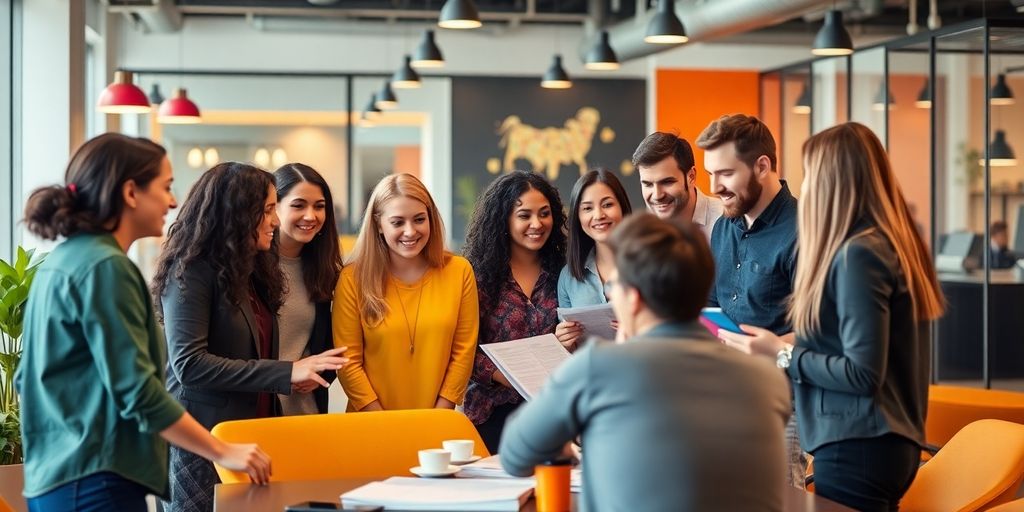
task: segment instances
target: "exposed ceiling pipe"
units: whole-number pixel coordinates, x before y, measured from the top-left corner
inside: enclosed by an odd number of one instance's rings
[[[439,16],[437,10],[397,9],[367,9],[290,7],[217,6],[182,5],[178,8],[185,15],[247,15],[273,17],[354,18],[413,19],[435,19]],[[525,11],[511,12],[480,11],[480,18],[484,21],[519,22],[523,21],[561,23],[582,23],[587,20],[589,14],[579,13],[556,13],[536,12],[536,0],[527,0]]]
[[[172,0],[150,0],[146,2],[127,0],[106,0],[109,13],[120,13],[142,23],[148,31],[159,33],[166,33],[177,32],[182,26],[183,21],[181,12]]]
[[[832,4],[831,2],[818,0],[716,0],[693,4],[681,5],[677,1],[675,10],[684,25],[691,44],[696,41],[707,40],[753,30],[785,21],[802,14],[806,11]],[[674,47],[644,43],[643,39],[649,18],[655,14],[653,9],[609,28],[610,43],[621,61],[647,56]],[[594,45],[597,35],[584,40],[580,47],[580,57],[584,59],[586,51]]]

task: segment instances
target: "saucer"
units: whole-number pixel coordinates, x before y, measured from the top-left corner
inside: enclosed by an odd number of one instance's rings
[[[449,465],[446,470],[439,472],[429,472],[425,470],[420,466],[412,467],[409,471],[414,474],[421,477],[430,478],[448,477],[458,473],[461,469],[459,466]]]
[[[460,466],[475,462],[483,458],[479,455],[472,455],[469,459],[461,460],[452,460],[451,463],[453,465]]]

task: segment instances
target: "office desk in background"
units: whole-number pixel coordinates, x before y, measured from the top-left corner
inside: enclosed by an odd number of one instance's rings
[[[266,486],[260,486],[248,484],[217,484],[215,491],[214,512],[232,512],[236,511],[259,512],[282,512],[286,506],[309,501],[320,501],[338,503],[342,493],[379,479],[341,479],[333,480],[276,482]],[[783,510],[787,512],[847,512],[852,510],[829,500],[793,487],[786,486],[785,499]],[[536,507],[532,498],[522,510],[526,512],[533,512]],[[576,510],[576,495],[573,495],[573,510]]]
[[[939,281],[948,304],[946,314],[938,321],[936,336],[937,365],[936,375],[939,381],[971,379],[982,379],[983,351],[983,285],[984,275],[981,271],[962,274],[939,273]],[[989,287],[989,346],[990,376],[994,379],[1024,378],[1024,279],[1013,269],[1001,270],[992,270]]]

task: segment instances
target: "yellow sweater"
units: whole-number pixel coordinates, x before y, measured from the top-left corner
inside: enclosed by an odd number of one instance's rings
[[[452,255],[444,268],[430,268],[417,283],[409,285],[390,279],[385,291],[389,312],[379,325],[370,328],[361,317],[362,296],[352,264],[343,270],[336,289],[332,315],[335,347],[349,347],[344,355],[351,360],[338,374],[349,400],[348,411],[359,410],[378,399],[385,410],[399,409],[432,408],[439,395],[459,405],[463,401],[474,362],[479,326],[478,299],[474,274],[468,260]]]

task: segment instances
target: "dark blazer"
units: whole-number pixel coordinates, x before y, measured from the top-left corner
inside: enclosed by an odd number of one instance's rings
[[[315,303],[315,317],[310,339],[308,343],[310,354],[315,355],[334,347],[332,327],[331,308],[331,301]],[[318,387],[313,393],[317,408],[320,413],[327,413],[328,405],[328,388]],[[337,371],[326,371],[319,373],[321,377],[330,384],[337,378]]]
[[[257,399],[260,392],[290,394],[292,362],[277,361],[278,329],[276,315],[273,320],[272,353],[260,359],[257,324],[248,299],[235,304],[223,297],[212,268],[204,262],[196,262],[184,271],[184,290],[176,279],[170,279],[161,298],[165,334],[168,347],[167,388],[207,430],[222,421],[257,417]]]
[[[881,233],[867,225],[859,224],[835,256],[826,282],[821,308],[820,333],[798,338],[788,372],[794,383],[794,392],[800,439],[804,449],[813,453],[818,447],[831,442],[859,438],[872,438],[893,432],[923,446],[930,368],[929,321],[915,321],[911,297],[894,248]]]

